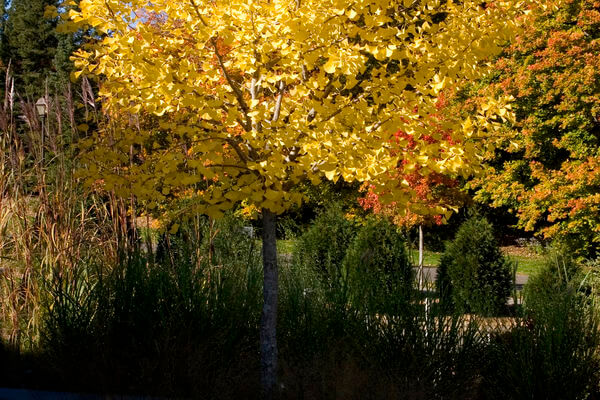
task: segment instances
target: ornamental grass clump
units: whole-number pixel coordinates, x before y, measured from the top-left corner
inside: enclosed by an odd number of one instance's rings
[[[582,272],[568,256],[553,256],[539,273],[531,278],[525,288],[523,316],[518,325],[509,334],[500,336],[490,347],[489,360],[490,366],[484,387],[494,389],[488,391],[487,398],[516,399],[530,398],[585,399],[596,398],[600,390],[600,336],[597,310],[594,306],[597,301],[594,288],[595,283],[589,281],[589,275]]]

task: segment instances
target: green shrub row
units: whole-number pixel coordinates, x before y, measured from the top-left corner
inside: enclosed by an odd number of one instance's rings
[[[399,307],[405,305],[412,296],[414,275],[413,269],[407,254],[404,237],[396,227],[385,219],[369,218],[365,225],[361,226],[347,219],[339,207],[333,206],[317,216],[312,226],[299,238],[295,247],[293,262],[296,268],[316,271],[327,288],[342,296],[334,300],[338,305],[350,302],[374,313],[397,313]]]

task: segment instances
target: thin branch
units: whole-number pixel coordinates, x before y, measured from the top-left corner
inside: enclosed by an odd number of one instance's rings
[[[307,50],[305,52],[301,53],[301,56],[304,56],[312,52],[323,48],[332,46],[333,45],[338,44],[346,40],[346,38],[342,38],[334,41],[329,44],[317,46]]]
[[[250,87],[250,93],[252,101],[257,100],[258,96],[258,92],[260,89],[260,80],[258,77],[258,71],[256,71],[252,79]],[[262,126],[260,123],[252,122],[251,127],[253,131],[258,131],[258,132],[262,131]]]
[[[280,81],[279,86],[279,93],[276,102],[273,116],[271,122],[275,122],[279,119],[282,101],[285,88],[285,83],[284,81]]]
[[[252,100],[256,100],[258,96],[258,90],[259,82],[255,74],[252,79],[250,85],[250,95]]]
[[[391,116],[387,118],[374,124],[371,130],[370,129],[370,133],[374,132],[379,129],[382,125],[391,120],[394,116]],[[396,108],[395,112],[397,110]]]
[[[225,138],[224,140],[232,147],[238,156],[244,163],[248,163],[248,157],[242,151],[237,142],[230,138]]]
[[[197,15],[203,25],[208,26],[207,22],[205,21],[196,4],[194,0],[190,0],[190,2],[193,7],[194,8]]]
[[[333,79],[330,78],[329,81],[324,90],[324,93],[319,100],[321,101],[321,104],[323,104],[323,101],[330,95],[334,88],[333,83]],[[312,122],[316,116],[316,110],[313,108],[311,108],[308,113],[307,116],[307,120],[308,122]]]
[[[252,129],[251,124],[251,120],[249,116],[248,117],[249,108],[243,97],[243,94],[237,86],[227,71],[224,64],[223,59],[221,55],[218,50],[216,39],[213,36],[210,40],[212,45],[219,64],[219,66],[225,78],[229,85],[232,89],[245,116],[246,122],[242,125],[246,131],[250,131]],[[201,22],[206,26],[208,26],[207,22],[205,21],[196,4],[194,0],[189,0],[194,9],[196,13]]]
[[[234,168],[244,170],[249,172],[255,175],[260,176],[260,173],[245,166],[243,166],[232,164],[212,164],[205,166],[208,168],[213,168],[211,167],[220,168]]]
[[[222,57],[218,51],[216,40],[212,37],[211,42],[221,70],[229,85],[231,87],[246,118],[246,122],[243,126],[246,131],[251,130],[251,120],[249,116],[248,117],[249,108],[246,102],[243,97],[242,93],[227,71],[224,64]]]
[[[325,118],[320,121],[321,123],[326,122],[330,120],[337,115],[344,109],[361,99],[362,96],[360,96],[350,101],[352,102],[347,103],[341,107]]]
[[[245,166],[233,164],[228,164],[217,163],[213,164],[205,165],[206,168],[233,168],[247,170],[253,172],[257,172]]]

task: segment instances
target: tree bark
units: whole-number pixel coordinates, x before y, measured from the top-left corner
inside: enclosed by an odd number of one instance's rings
[[[418,258],[418,287],[421,292],[423,289],[423,282],[424,278],[423,273],[424,275],[423,264],[423,232],[422,225],[419,225],[418,230],[419,237],[418,250],[419,251]]]
[[[262,238],[263,242],[262,247],[264,277],[263,284],[263,296],[264,300],[261,319],[260,330],[261,377],[263,399],[268,400],[272,400],[277,398],[277,343],[276,336],[277,316],[278,294],[278,274],[276,244],[276,215],[268,209],[263,208],[262,213],[263,229]]]
[[[419,284],[419,289],[422,293],[425,285],[424,268],[424,245],[423,226],[419,224],[419,258],[418,262]],[[428,319],[429,309],[429,299],[426,295],[425,300],[424,308],[425,312],[425,318]]]
[[[424,257],[423,248],[423,230],[422,225],[419,225],[419,257],[418,264],[420,269],[424,268],[423,267],[423,255]]]

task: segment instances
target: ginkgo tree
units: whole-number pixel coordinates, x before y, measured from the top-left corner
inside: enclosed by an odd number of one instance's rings
[[[263,230],[264,302],[261,324],[261,376],[266,399],[276,394],[277,348],[276,344],[277,274],[275,239],[275,216],[303,199],[294,189],[298,183],[338,179],[368,181],[382,193],[381,201],[407,204],[409,191],[401,190],[408,183],[390,177],[389,171],[401,167],[406,171],[471,174],[479,169],[479,152],[490,142],[481,140],[494,131],[506,111],[503,100],[489,99],[472,119],[448,118],[443,124],[462,140],[429,142],[423,138],[440,134],[419,121],[434,111],[438,92],[463,80],[476,78],[487,72],[489,60],[516,31],[515,15],[525,6],[517,1],[498,2],[421,0],[318,0],[192,0],[177,2],[162,0],[81,0],[78,11],[71,11],[65,30],[92,26],[97,37],[73,56],[78,73],[99,77],[101,103],[114,128],[94,132],[87,156],[90,177],[121,194],[133,195],[151,210],[173,194],[188,199],[184,212],[218,217],[241,200],[262,210]],[[399,128],[416,142],[412,152],[394,153],[386,148]]]

